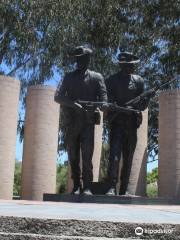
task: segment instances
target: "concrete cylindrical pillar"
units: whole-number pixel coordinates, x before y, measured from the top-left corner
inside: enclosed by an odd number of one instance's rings
[[[143,121],[141,125],[138,129],[137,134],[137,139],[138,137],[136,149],[134,154],[132,166],[130,178],[128,186],[128,192],[134,195],[145,196],[146,194],[146,182],[147,154],[147,148],[148,128],[148,110],[145,110],[143,113]]]
[[[159,165],[158,172],[159,176],[158,181],[158,191],[160,197],[167,197],[176,198],[180,199],[180,89],[170,90],[161,93],[159,99]]]
[[[18,110],[19,96],[20,86],[20,82],[10,77],[0,76],[0,199],[12,199],[13,191],[14,174],[15,160],[16,138],[17,126]]]
[[[93,182],[98,182],[99,178],[100,163],[102,147],[102,143],[103,127],[103,114],[101,111],[101,120],[100,125],[95,125],[95,130],[94,147],[94,151],[92,160],[93,166]]]
[[[101,111],[101,120],[100,125],[95,125],[94,145],[94,151],[92,160],[93,166],[93,180],[94,182],[98,182],[99,176],[100,160],[101,156],[102,144],[103,124],[103,114]],[[73,182],[71,178],[71,168],[69,163],[68,165],[68,176],[67,191],[68,193],[72,191],[73,186]],[[82,160],[81,158],[80,164],[82,165]],[[82,166],[81,167],[82,169]]]
[[[26,100],[26,114],[25,121],[24,144],[23,158],[22,171],[22,199],[35,200],[43,200],[43,193],[55,193],[56,189],[56,163],[57,149],[58,139],[59,117],[59,105],[54,102],[54,97],[55,89],[51,87],[38,85],[39,86],[33,86],[29,88]]]

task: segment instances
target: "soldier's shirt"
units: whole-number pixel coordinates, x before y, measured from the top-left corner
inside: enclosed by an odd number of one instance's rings
[[[80,71],[76,70],[67,74],[66,74],[62,82],[60,82],[56,91],[55,95],[56,99],[59,99],[59,103],[61,103],[61,97],[65,97],[70,100],[73,101],[81,100],[88,101],[100,101],[107,102],[107,92],[103,76],[99,73],[93,71],[87,70],[83,75]],[[65,107],[66,112],[70,119],[74,118],[74,120],[82,118],[83,120],[83,117],[79,115],[75,109],[67,107]]]
[[[80,71],[76,70],[67,74],[66,74],[63,80],[59,85],[56,92],[56,96],[67,96],[70,100],[74,101],[78,100],[91,101],[107,101],[107,94],[106,87],[104,81],[104,80],[101,74],[93,71],[87,70],[83,75]]]
[[[122,105],[126,104],[125,103],[141,94],[144,90],[144,82],[142,78],[140,76],[136,75],[133,74],[124,76],[120,72],[111,76],[107,79],[106,80],[106,85],[108,93],[109,100],[113,102],[117,102],[117,104]]]
[[[121,72],[119,72],[115,74],[110,76],[106,81],[106,85],[108,94],[108,98],[110,102],[116,102],[118,105],[123,106],[127,102],[143,93],[144,89],[144,82],[142,78],[138,75],[133,74],[124,76]],[[130,115],[129,116],[125,113],[119,113],[116,118],[117,121],[124,122],[133,118]],[[140,110],[144,110],[147,106],[144,105],[146,104],[142,102],[137,105],[136,104],[136,109]],[[110,116],[114,113],[110,112],[109,114]]]

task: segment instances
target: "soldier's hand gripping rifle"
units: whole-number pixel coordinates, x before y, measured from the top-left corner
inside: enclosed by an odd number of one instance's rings
[[[88,111],[92,111],[98,108],[103,111],[106,110],[114,111],[118,112],[133,113],[139,113],[139,111],[134,109],[130,107],[123,107],[119,106],[115,103],[98,102],[88,101],[83,101],[79,100],[76,102],[82,106],[82,107]]]
[[[132,108],[136,108],[136,107],[140,102],[146,100],[147,102],[147,106],[148,104],[148,103],[150,99],[150,98],[154,97],[159,90],[161,90],[162,87],[166,85],[171,84],[173,82],[178,81],[175,79],[168,81],[157,86],[147,91],[146,91],[140,95],[133,99],[127,102],[126,102],[125,106],[127,107],[131,106]],[[142,110],[144,110],[143,108]]]

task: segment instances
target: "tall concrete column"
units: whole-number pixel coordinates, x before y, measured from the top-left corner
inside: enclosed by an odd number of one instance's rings
[[[43,200],[43,193],[55,193],[56,189],[56,165],[57,149],[58,139],[59,117],[59,105],[54,102],[54,97],[55,89],[51,87],[38,85],[39,86],[31,86],[28,90],[26,101],[26,114],[25,121],[24,144],[23,158],[22,171],[22,199],[35,200]]]
[[[138,128],[137,137],[138,137],[137,144],[133,160],[130,178],[128,187],[128,191],[132,194],[141,196],[145,196],[146,194],[146,181],[147,161],[147,148],[148,128],[148,110],[145,110],[143,113],[143,121],[139,129]]]
[[[158,187],[160,197],[167,197],[176,198],[180,199],[180,89],[170,90],[161,93],[159,99],[159,163],[158,172],[159,176]]]
[[[20,87],[20,82],[13,78],[4,76],[0,76],[0,199],[12,199],[13,193],[14,172],[15,162],[16,137],[17,128],[18,112],[19,95]]]
[[[94,182],[98,182],[99,178],[100,163],[102,147],[102,143],[103,127],[103,114],[101,111],[101,121],[100,125],[95,125],[95,130],[94,147],[94,151],[92,160],[93,166],[93,180]]]
[[[99,177],[100,160],[101,156],[102,144],[103,124],[103,114],[101,111],[101,121],[100,125],[95,125],[95,129],[94,144],[94,151],[92,160],[93,166],[93,181],[96,182],[98,181]],[[68,179],[67,188],[67,192],[71,192],[72,191],[73,183],[71,177],[71,168],[69,163],[68,165]],[[80,164],[82,165],[82,159],[79,161],[81,162]]]

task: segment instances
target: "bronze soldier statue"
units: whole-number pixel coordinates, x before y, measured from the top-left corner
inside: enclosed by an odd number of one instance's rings
[[[71,56],[74,57],[78,68],[74,71],[66,74],[63,80],[59,85],[56,91],[55,96],[55,102],[62,104],[66,111],[67,115],[67,129],[66,133],[68,157],[70,162],[72,173],[72,177],[74,185],[72,192],[72,194],[79,194],[81,191],[80,176],[81,172],[80,167],[80,149],[82,156],[82,169],[83,189],[83,193],[87,195],[91,195],[90,186],[93,179],[93,172],[92,159],[94,148],[94,127],[96,123],[98,123],[100,115],[95,109],[92,111],[87,111],[82,105],[78,103],[78,100],[91,101],[98,101],[107,102],[107,93],[105,84],[102,75],[99,73],[89,70],[88,67],[90,60],[90,55],[92,54],[92,50],[82,46],[78,46],[80,47],[76,47]]]
[[[132,108],[139,110],[139,113],[133,112],[122,112],[118,113],[113,111],[109,111],[107,118],[109,124],[110,136],[110,146],[109,163],[108,174],[111,186],[111,187],[107,193],[107,195],[112,195],[119,194],[123,195],[128,194],[127,189],[132,165],[132,161],[136,146],[137,140],[137,129],[140,125],[142,121],[142,115],[141,111],[145,110],[148,105],[148,99],[143,99],[135,104]],[[118,55],[118,62],[121,70],[108,78],[106,81],[106,85],[108,94],[109,101],[114,102],[120,106],[125,106],[125,103],[141,94],[144,90],[144,83],[142,78],[138,75],[134,74],[134,65],[140,61],[137,57],[130,53],[126,52],[123,52]],[[122,155],[123,163],[121,174],[121,180],[120,191],[116,192],[116,185],[118,181],[119,165],[120,160]]]

